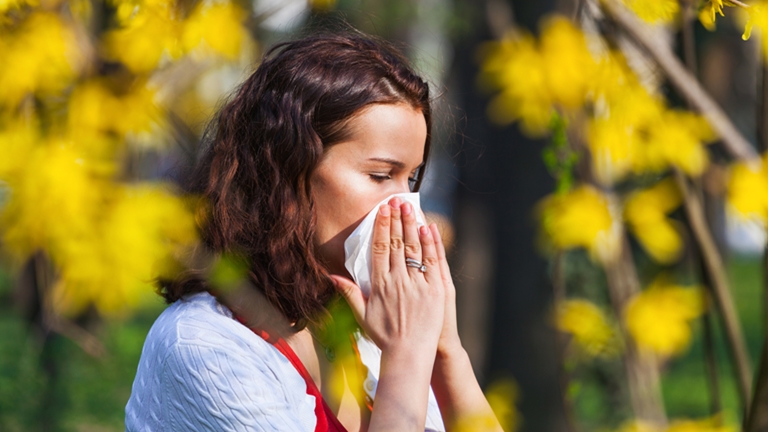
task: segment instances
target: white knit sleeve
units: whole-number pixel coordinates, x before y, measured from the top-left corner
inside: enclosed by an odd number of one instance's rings
[[[164,400],[169,401],[166,405],[165,422],[173,431],[307,431],[307,424],[297,417],[295,408],[283,388],[284,383],[278,381],[271,370],[262,362],[257,362],[251,357],[238,356],[236,352],[229,352],[217,346],[206,346],[186,344],[177,344],[170,353],[165,363],[163,380]]]

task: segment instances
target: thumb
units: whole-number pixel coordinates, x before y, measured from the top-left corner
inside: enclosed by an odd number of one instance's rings
[[[349,305],[358,322],[361,323],[365,313],[365,300],[361,288],[352,281],[345,277],[335,275],[331,275],[334,285],[337,290],[345,299]]]

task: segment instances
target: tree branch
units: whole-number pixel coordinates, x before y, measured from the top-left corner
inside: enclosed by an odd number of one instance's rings
[[[679,170],[675,170],[674,175],[684,200],[684,206],[687,216],[700,250],[711,285],[714,298],[722,319],[736,373],[740,399],[746,412],[749,405],[752,379],[751,363],[735,305],[731,296],[727,275],[722,263],[720,254],[708,228],[702,205],[697,195],[690,189],[686,178]]]
[[[725,113],[702,87],[698,80],[687,70],[670,48],[653,37],[651,30],[634,16],[631,12],[614,0],[603,0],[601,4],[604,11],[632,37],[639,46],[646,50],[666,74],[670,81],[680,93],[692,106],[696,107],[709,122],[715,131],[720,137],[726,149],[734,158],[749,161],[754,161],[758,160],[758,155],[751,145],[736,128]]]

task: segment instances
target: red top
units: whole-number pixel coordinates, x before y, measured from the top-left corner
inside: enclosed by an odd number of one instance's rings
[[[259,336],[271,344],[286,357],[303,378],[306,384],[307,394],[315,397],[315,413],[317,420],[315,432],[347,432],[347,431],[324,400],[320,391],[317,387],[301,361],[289,345],[283,338],[270,336],[266,331],[260,331],[252,330]],[[243,321],[238,318],[239,321]]]

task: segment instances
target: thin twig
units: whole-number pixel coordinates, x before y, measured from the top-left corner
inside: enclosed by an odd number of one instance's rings
[[[729,284],[719,251],[708,228],[702,205],[698,197],[689,187],[687,179],[679,170],[675,170],[674,175],[683,197],[684,207],[689,221],[703,258],[704,265],[711,283],[712,289],[725,329],[736,374],[740,400],[746,412],[750,399],[752,376],[751,363],[735,305],[731,296]]]
[[[735,6],[742,8],[746,10],[750,9],[751,6],[742,2],[738,0],[726,0],[726,3],[729,3]]]
[[[625,29],[638,45],[644,48],[666,74],[670,81],[685,98],[705,116],[713,128],[720,137],[726,149],[734,158],[750,161],[757,161],[758,156],[750,144],[736,128],[725,113],[707,93],[696,78],[687,70],[670,48],[652,35],[651,30],[622,5],[615,0],[605,0],[600,3],[605,11],[612,17],[614,21]]]
[[[700,275],[702,283],[706,288],[706,309],[702,317],[703,327],[704,351],[705,373],[706,373],[710,403],[710,415],[715,416],[722,411],[722,402],[715,350],[715,339],[712,320],[715,314],[712,304],[712,283],[706,268],[701,251],[698,247],[694,246],[694,252],[691,256],[696,263],[695,267]],[[695,2],[691,0],[681,0],[680,4],[683,9],[682,34],[684,50],[683,51],[685,64],[691,75],[698,76],[698,68],[693,23],[695,19]],[[698,196],[702,203],[706,203],[708,198],[705,193],[700,181],[694,181],[694,193]],[[711,219],[707,219],[710,230],[714,229]],[[687,222],[690,228],[690,221]]]

